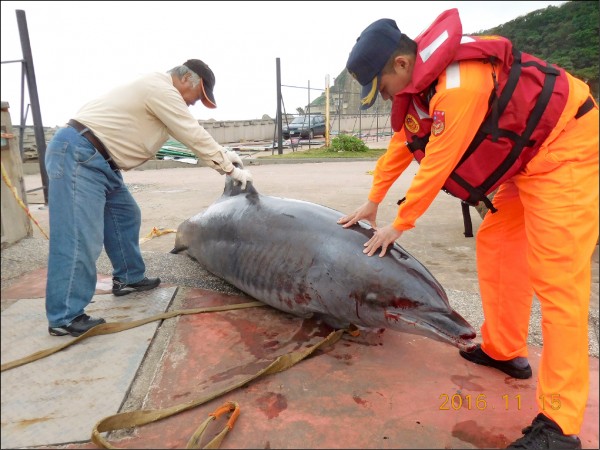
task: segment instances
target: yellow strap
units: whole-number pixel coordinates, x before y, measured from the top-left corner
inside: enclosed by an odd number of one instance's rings
[[[209,442],[202,448],[218,448],[227,433],[232,430],[236,420],[240,413],[240,409],[238,403],[234,402],[226,402],[214,412],[210,414],[206,420],[202,423],[188,441],[185,449],[195,449],[200,448],[202,437],[210,422],[215,420],[224,413],[229,413],[231,414],[228,421],[223,429]]]
[[[153,227],[151,231],[145,236],[139,240],[139,244],[141,244],[155,237],[161,236],[161,235],[169,233],[175,233],[178,231],[175,229],[168,229]]]
[[[100,433],[108,432],[143,425],[160,420],[203,404],[240,387],[259,377],[284,371],[311,354],[322,346],[334,344],[340,339],[345,330],[340,329],[333,332],[316,344],[303,350],[291,352],[280,356],[265,368],[254,374],[217,392],[209,394],[191,401],[163,409],[141,410],[119,413],[100,420],[93,429],[91,439],[97,445],[104,448],[115,448]],[[202,425],[188,443],[198,443],[194,437],[203,432]],[[223,438],[227,431],[224,430],[223,435],[219,441]],[[203,447],[207,448],[219,448],[217,447]]]
[[[100,433],[108,432],[143,425],[154,422],[200,405],[242,386],[259,377],[284,371],[311,354],[320,347],[335,344],[347,330],[341,329],[333,332],[316,344],[303,350],[291,352],[280,356],[265,368],[250,376],[219,391],[191,401],[167,408],[154,410],[142,410],[120,413],[106,417],[98,422],[92,432],[91,439],[97,445],[104,448],[116,448],[105,439]],[[146,318],[129,322],[118,322],[101,324],[92,328],[80,336],[65,343],[52,348],[36,352],[26,357],[6,363],[1,365],[1,372],[15,368],[50,355],[90,337],[114,333],[144,325],[153,321],[171,318],[180,315],[194,314],[262,306],[268,306],[261,302],[255,301],[246,303],[224,306],[199,308],[166,312]],[[231,412],[232,415],[224,429],[202,448],[218,448],[227,433],[231,430],[239,412],[238,403],[230,402],[215,411],[199,427],[189,440],[186,448],[197,448],[209,423],[225,412]]]
[[[30,218],[39,229],[43,235],[46,239],[50,239],[48,236],[37,221],[31,214],[28,207],[24,203],[19,196],[15,188],[12,184],[7,174],[3,163],[1,163],[1,170],[2,178],[5,183],[11,191],[17,202],[26,213],[29,218]]]
[[[166,312],[146,318],[129,322],[108,322],[94,327],[78,337],[63,344],[44,350],[36,352],[28,356],[3,364],[2,364],[0,372],[24,365],[33,361],[38,360],[62,350],[83,340],[93,336],[110,334],[137,327],[158,320],[166,319],[181,315],[230,310],[262,306],[267,306],[261,302],[255,301],[253,302],[223,306],[199,308],[183,310],[178,310]]]

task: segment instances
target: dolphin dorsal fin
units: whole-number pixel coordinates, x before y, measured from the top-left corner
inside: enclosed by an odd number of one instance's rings
[[[242,190],[240,184],[235,182],[229,175],[226,175],[226,180],[224,189],[223,196],[233,197],[241,194],[246,195],[258,195],[258,192],[253,185],[251,181],[247,182],[246,189]]]

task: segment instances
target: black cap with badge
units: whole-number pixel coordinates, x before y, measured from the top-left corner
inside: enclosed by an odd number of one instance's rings
[[[361,111],[370,108],[376,100],[379,89],[381,74],[387,62],[398,47],[402,34],[394,20],[385,18],[374,22],[365,29],[358,38],[350,53],[346,66],[350,74],[363,86],[361,94]]]

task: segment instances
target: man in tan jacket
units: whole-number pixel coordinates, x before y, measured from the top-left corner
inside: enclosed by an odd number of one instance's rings
[[[215,76],[207,64],[197,59],[191,59],[165,73],[151,73],[123,86],[114,89],[103,96],[84,105],[66,127],[59,129],[47,146],[45,161],[49,182],[50,245],[46,294],[46,310],[50,334],[54,336],[78,336],[106,320],[89,316],[83,311],[93,298],[97,278],[96,262],[104,246],[113,267],[113,294],[117,296],[153,289],[160,284],[160,278],[147,278],[139,244],[141,217],[140,209],[124,182],[121,171],[132,169],[153,158],[170,136],[187,146],[207,165],[222,174],[228,174],[245,189],[247,182],[252,180],[251,172],[244,170],[238,155],[221,147],[192,115],[188,107],[200,100],[207,108],[217,108],[214,94]]]

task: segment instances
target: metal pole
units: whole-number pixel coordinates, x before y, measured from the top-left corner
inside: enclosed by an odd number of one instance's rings
[[[32,55],[25,13],[23,10],[16,10],[17,19],[25,67],[30,101],[34,125],[34,130],[43,188],[45,205],[48,205],[48,177],[45,165],[45,157],[46,145],[38,94]]]
[[[282,126],[282,115],[281,106],[282,102],[281,89],[281,79],[280,60],[279,56],[276,60],[276,71],[277,93],[277,117],[276,121],[278,140],[278,154],[283,154],[283,149]]]
[[[376,107],[376,140],[378,143],[379,133],[379,129],[378,122],[379,114],[378,107]]]
[[[363,140],[362,139],[362,111],[359,107],[359,139]]]
[[[341,133],[341,128],[342,108],[342,100],[343,90],[342,92],[341,87],[342,86],[338,87],[338,137]]]
[[[326,99],[326,103],[325,118],[326,122],[325,127],[326,125],[325,132],[325,143],[326,147],[330,147],[330,125],[329,127],[330,121],[330,97],[329,78],[329,74],[326,77],[325,95]]]
[[[311,146],[310,128],[311,124],[310,107],[310,80],[308,80],[308,91],[307,89],[308,97],[307,109],[308,113],[308,120],[309,136],[308,134],[309,140],[309,150]]]
[[[21,115],[19,127],[20,127],[19,136],[19,147],[22,161],[25,161],[24,146],[24,138],[26,122],[26,118],[29,110],[29,104],[26,112],[25,110],[24,99],[24,94],[25,78],[26,70],[25,63],[23,60],[21,63],[21,89],[20,96],[21,94],[20,113]]]

